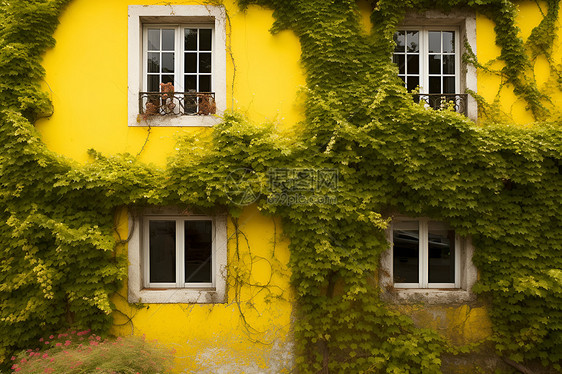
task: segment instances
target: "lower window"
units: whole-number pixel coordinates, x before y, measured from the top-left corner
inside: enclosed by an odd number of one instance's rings
[[[187,287],[214,287],[216,273],[214,269],[216,260],[214,258],[214,223],[212,219],[190,218],[156,217],[144,217],[144,243],[145,273],[145,287],[149,288],[168,287],[182,288]]]
[[[394,288],[460,288],[460,242],[454,231],[445,224],[440,222],[431,221],[427,219],[403,219],[392,222],[392,276]]]
[[[128,247],[129,255],[129,301],[149,303],[212,303],[225,302],[227,241],[226,234],[226,216],[202,216],[179,214],[173,209],[148,209],[140,216],[130,218],[132,232]]]

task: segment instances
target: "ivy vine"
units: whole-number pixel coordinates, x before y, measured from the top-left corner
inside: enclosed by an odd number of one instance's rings
[[[389,248],[384,235],[388,215],[398,212],[412,216],[427,216],[450,223],[460,234],[472,236],[476,249],[474,260],[481,277],[473,290],[489,301],[496,353],[517,362],[538,361],[559,371],[562,358],[562,165],[562,137],[550,93],[538,88],[532,72],[534,59],[543,55],[550,63],[552,75],[560,82],[558,65],[553,56],[551,34],[556,27],[559,1],[548,0],[544,18],[524,43],[516,26],[517,4],[508,0],[372,1],[372,32],[367,35],[361,29],[355,0],[238,0],[242,9],[254,4],[272,8],[276,20],[271,32],[289,29],[299,38],[307,82],[305,118],[295,133],[284,133],[271,124],[255,125],[236,113],[229,113],[209,134],[182,138],[165,171],[145,165],[130,155],[106,156],[91,150],[91,162],[82,166],[51,152],[42,142],[32,123],[53,111],[47,95],[39,89],[42,77],[41,55],[54,45],[53,32],[68,0],[1,0],[0,5],[0,167],[0,241],[3,245],[0,265],[0,357],[32,344],[41,335],[70,325],[104,332],[111,326],[112,296],[126,276],[126,260],[117,254],[114,217],[123,206],[176,205],[209,212],[228,209],[235,222],[242,210],[229,199],[228,173],[239,168],[250,170],[248,184],[257,194],[273,168],[338,169],[338,189],[332,192],[338,204],[308,203],[289,206],[269,201],[266,192],[256,203],[264,213],[279,217],[290,242],[290,269],[297,310],[294,329],[297,346],[296,364],[301,372],[388,372],[439,373],[442,354],[448,346],[434,331],[416,328],[410,319],[391,309],[381,300],[376,278],[380,254]],[[481,126],[449,110],[433,111],[414,103],[402,84],[390,59],[393,48],[392,35],[406,12],[432,8],[447,11],[454,7],[471,7],[495,22],[504,82],[523,100],[538,121],[533,127],[505,126],[492,116]],[[243,271],[230,276],[235,285],[249,281]],[[467,60],[484,69],[472,55]]]

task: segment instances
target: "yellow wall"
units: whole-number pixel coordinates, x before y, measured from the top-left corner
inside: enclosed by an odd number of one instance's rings
[[[499,97],[500,108],[508,121],[520,124],[529,124],[535,121],[532,116],[526,109],[527,105],[525,101],[516,97],[511,87],[501,86],[502,79],[496,74],[479,71],[478,76],[477,92],[486,99],[489,104]],[[491,42],[495,39],[494,23],[486,17],[480,14],[477,17],[477,55],[479,63],[487,65],[494,70],[500,70],[504,65],[496,60],[500,55],[500,48]],[[523,1],[518,3],[519,15],[516,19],[516,23],[520,30],[520,36],[526,41],[534,27],[538,26],[548,8],[545,2]],[[544,56],[539,56],[533,63],[534,77],[540,90],[549,94],[553,99],[552,116],[559,116],[557,108],[562,102],[562,94],[554,85],[552,73],[549,64]],[[558,47],[558,43],[554,43],[553,62],[559,65],[562,61],[562,51]],[[553,40],[560,35],[552,35]]]
[[[280,225],[250,206],[239,219],[240,230],[248,237],[249,248],[244,240],[239,247],[240,261],[237,257],[232,222],[228,226],[229,246],[228,300],[226,304],[153,304],[137,308],[126,303],[127,290],[123,289],[114,300],[119,311],[115,313],[115,333],[143,335],[176,348],[176,371],[216,373],[221,370],[226,373],[271,371],[281,373],[291,360],[290,319],[292,310],[288,268],[289,253],[286,242],[280,241]],[[46,70],[45,89],[50,91],[55,110],[53,117],[37,124],[43,139],[50,149],[81,162],[88,161],[87,150],[92,148],[107,154],[127,152],[137,155],[145,142],[148,132],[146,127],[127,127],[127,43],[128,5],[158,4],[162,1],[106,0],[73,0],[61,18],[61,23],[54,36],[58,45],[44,56],[43,66]],[[227,58],[227,102],[229,107],[242,112],[255,122],[273,121],[288,127],[303,119],[298,93],[305,80],[299,64],[300,46],[295,36],[289,31],[273,36],[268,31],[273,22],[272,11],[253,7],[243,14],[231,1],[226,6],[231,22],[227,43],[231,49],[234,62]],[[202,128],[153,127],[149,140],[140,156],[141,160],[163,166],[174,148],[177,137],[192,131],[210,131]],[[121,235],[127,238],[127,213],[122,211],[119,218]],[[172,4],[195,4],[199,2],[168,1]],[[242,285],[238,288],[236,274],[241,275]]]
[[[215,373],[219,372],[230,373],[259,372],[283,373],[290,371],[292,343],[290,332],[290,324],[292,309],[288,267],[289,254],[287,241],[282,240],[278,221],[263,216],[253,207],[248,207],[238,219],[239,230],[248,240],[241,237],[237,247],[232,221],[228,225],[228,272],[227,283],[228,295],[226,304],[149,304],[138,306],[128,304],[126,300],[127,290],[123,289],[113,300],[118,311],[114,313],[115,322],[114,333],[121,335],[145,335],[148,340],[155,339],[175,349],[176,372]],[[127,235],[127,210],[120,211],[119,230],[122,236]]]
[[[127,5],[164,4],[160,1],[110,0],[73,0],[60,19],[61,23],[54,35],[58,45],[46,54],[42,65],[46,68],[45,89],[50,91],[55,110],[51,119],[41,121],[36,125],[50,149],[80,161],[86,161],[88,157],[86,151],[90,148],[109,154],[128,152],[135,155],[141,150],[147,136],[147,127],[127,127]],[[305,82],[299,63],[300,55],[300,46],[294,34],[288,31],[272,36],[268,31],[273,23],[272,12],[253,6],[244,14],[229,0],[225,4],[231,21],[232,31],[228,36],[236,71],[229,56],[227,60],[227,101],[229,108],[239,110],[255,121],[275,121],[286,126],[294,124],[303,119],[301,104],[296,96]],[[141,160],[163,166],[175,143],[176,137],[195,129],[152,127],[150,139],[140,156]],[[201,4],[195,1],[170,1],[165,4]]]

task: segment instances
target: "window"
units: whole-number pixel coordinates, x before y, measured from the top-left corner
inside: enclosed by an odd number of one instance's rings
[[[407,14],[394,36],[396,46],[393,55],[393,62],[397,65],[400,77],[404,82],[405,87],[410,91],[419,86],[419,95],[414,96],[415,100],[424,101],[428,107],[436,109],[447,107],[452,104],[457,112],[462,113],[473,120],[477,120],[477,105],[475,99],[466,93],[467,89],[477,92],[476,77],[476,70],[472,65],[462,65],[461,57],[466,51],[465,41],[476,54],[476,20],[474,12],[456,9],[446,14],[436,11],[430,11]]]
[[[421,93],[438,94],[454,94],[458,92],[459,82],[459,69],[460,61],[458,49],[458,31],[454,29],[444,30],[424,29],[398,30],[393,37],[396,44],[393,60],[399,67],[399,76],[404,82],[409,91],[419,86]]]
[[[222,216],[199,216],[178,214],[174,209],[154,209],[144,211],[140,217],[131,218],[133,234],[129,243],[129,299],[133,302],[176,303],[180,302],[201,303],[225,302],[226,234],[226,219]]]
[[[460,61],[459,34],[458,29],[454,28],[441,29],[421,28],[410,28],[397,31],[394,35],[394,40],[396,44],[392,60],[397,64],[399,71],[399,76],[404,82],[407,89],[411,91],[419,87],[419,100],[423,100],[430,106],[437,109],[452,102],[458,112],[466,113],[466,94],[460,93]]]
[[[381,265],[380,284],[387,299],[402,301],[413,301],[441,303],[470,301],[474,299],[474,295],[470,291],[477,278],[477,271],[472,262],[473,248],[469,239],[460,237],[454,230],[445,223],[431,220],[427,218],[413,218],[398,216],[393,218],[386,234],[391,247],[381,257]]]
[[[401,220],[394,222],[392,226],[393,276],[394,287],[399,288],[459,288],[460,282],[459,272],[460,260],[459,245],[454,231],[442,223],[421,219],[419,220]]]
[[[140,110],[143,115],[209,115],[216,113],[215,95],[213,91],[212,70],[212,54],[213,26],[209,25],[199,27],[182,25],[178,26],[164,26],[146,25],[144,29],[143,37],[144,65],[145,72],[143,86],[140,99]]]
[[[226,68],[225,19],[224,8],[217,6],[179,5],[173,6],[129,6],[129,126],[208,126],[219,122],[213,114],[221,114],[226,108]]]

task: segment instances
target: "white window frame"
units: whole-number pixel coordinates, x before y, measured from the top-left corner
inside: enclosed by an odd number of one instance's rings
[[[461,69],[460,46],[460,33],[458,27],[445,26],[441,27],[437,26],[406,26],[404,27],[399,27],[396,31],[418,31],[419,33],[419,80],[420,94],[429,94],[429,79],[430,75],[429,70],[429,32],[434,31],[438,32],[449,31],[454,32],[455,48],[454,52],[455,56],[455,92],[449,95],[461,93],[461,84],[460,73]],[[405,62],[407,69],[407,59]],[[443,77],[445,75],[441,74],[439,76]],[[433,76],[438,76],[437,74],[433,74]]]
[[[410,219],[400,218],[402,219],[394,220],[391,224],[391,230],[393,234],[397,222],[406,221],[413,221],[418,222],[419,243],[418,250],[419,267],[418,272],[419,278],[419,282],[415,283],[394,283],[394,288],[436,288],[440,289],[447,288],[460,288],[460,238],[458,234],[455,234],[454,249],[454,269],[455,279],[454,283],[429,283],[429,245],[428,241],[429,225],[430,220],[428,218]],[[393,240],[394,235],[390,235],[390,240],[393,252],[394,245]],[[431,221],[434,222],[441,224],[441,222]],[[394,264],[393,262],[392,272],[394,268]]]
[[[128,11],[128,126],[212,126],[220,122],[220,117],[226,109],[226,33],[225,29],[226,15],[224,7],[208,5],[129,5]],[[216,115],[177,115],[155,116],[144,119],[139,112],[139,94],[146,86],[146,38],[144,34],[147,26],[162,27],[209,27],[213,29],[212,36],[212,75],[211,82],[212,88],[215,93]],[[176,42],[175,77],[183,71],[180,64],[184,58],[183,53],[177,53],[183,50],[179,44],[180,37],[176,37]],[[183,90],[183,76],[178,86]]]
[[[128,274],[128,300],[132,303],[226,303],[227,237],[227,229],[226,216],[220,215],[216,216],[190,215],[173,208],[149,208],[136,215],[129,214],[129,222],[130,238],[128,244],[128,257],[129,261]],[[185,283],[185,278],[183,221],[211,220],[213,240],[212,245],[212,281],[208,283]],[[149,224],[150,220],[172,220],[176,222],[176,282],[170,283],[149,283]]]
[[[386,231],[387,240],[390,248],[381,255],[380,264],[379,283],[383,298],[389,302],[400,303],[412,303],[445,304],[474,301],[476,297],[471,290],[477,279],[477,270],[472,261],[474,250],[470,238],[463,237],[455,233],[455,283],[429,283],[427,279],[427,267],[427,258],[426,254],[428,250],[427,239],[424,244],[420,239],[420,253],[424,255],[420,259],[420,275],[424,274],[419,283],[394,283],[393,264],[393,234],[394,222],[407,221],[419,221],[419,233],[420,237],[426,236],[429,221],[440,222],[426,217],[417,218],[395,215]]]
[[[455,29],[459,31],[456,45],[459,49],[458,57],[460,59],[465,52],[465,40],[469,45],[473,52],[477,54],[476,35],[476,13],[471,10],[466,10],[454,9],[447,13],[433,10],[417,13],[414,12],[406,14],[402,23],[397,28],[397,30],[408,29],[419,29],[424,28],[438,31],[439,30]],[[464,93],[468,89],[477,93],[477,74],[475,66],[463,64],[459,59],[458,69],[460,80],[456,89],[457,93]],[[467,117],[476,122],[478,118],[478,109],[476,100],[470,95],[467,96]]]

